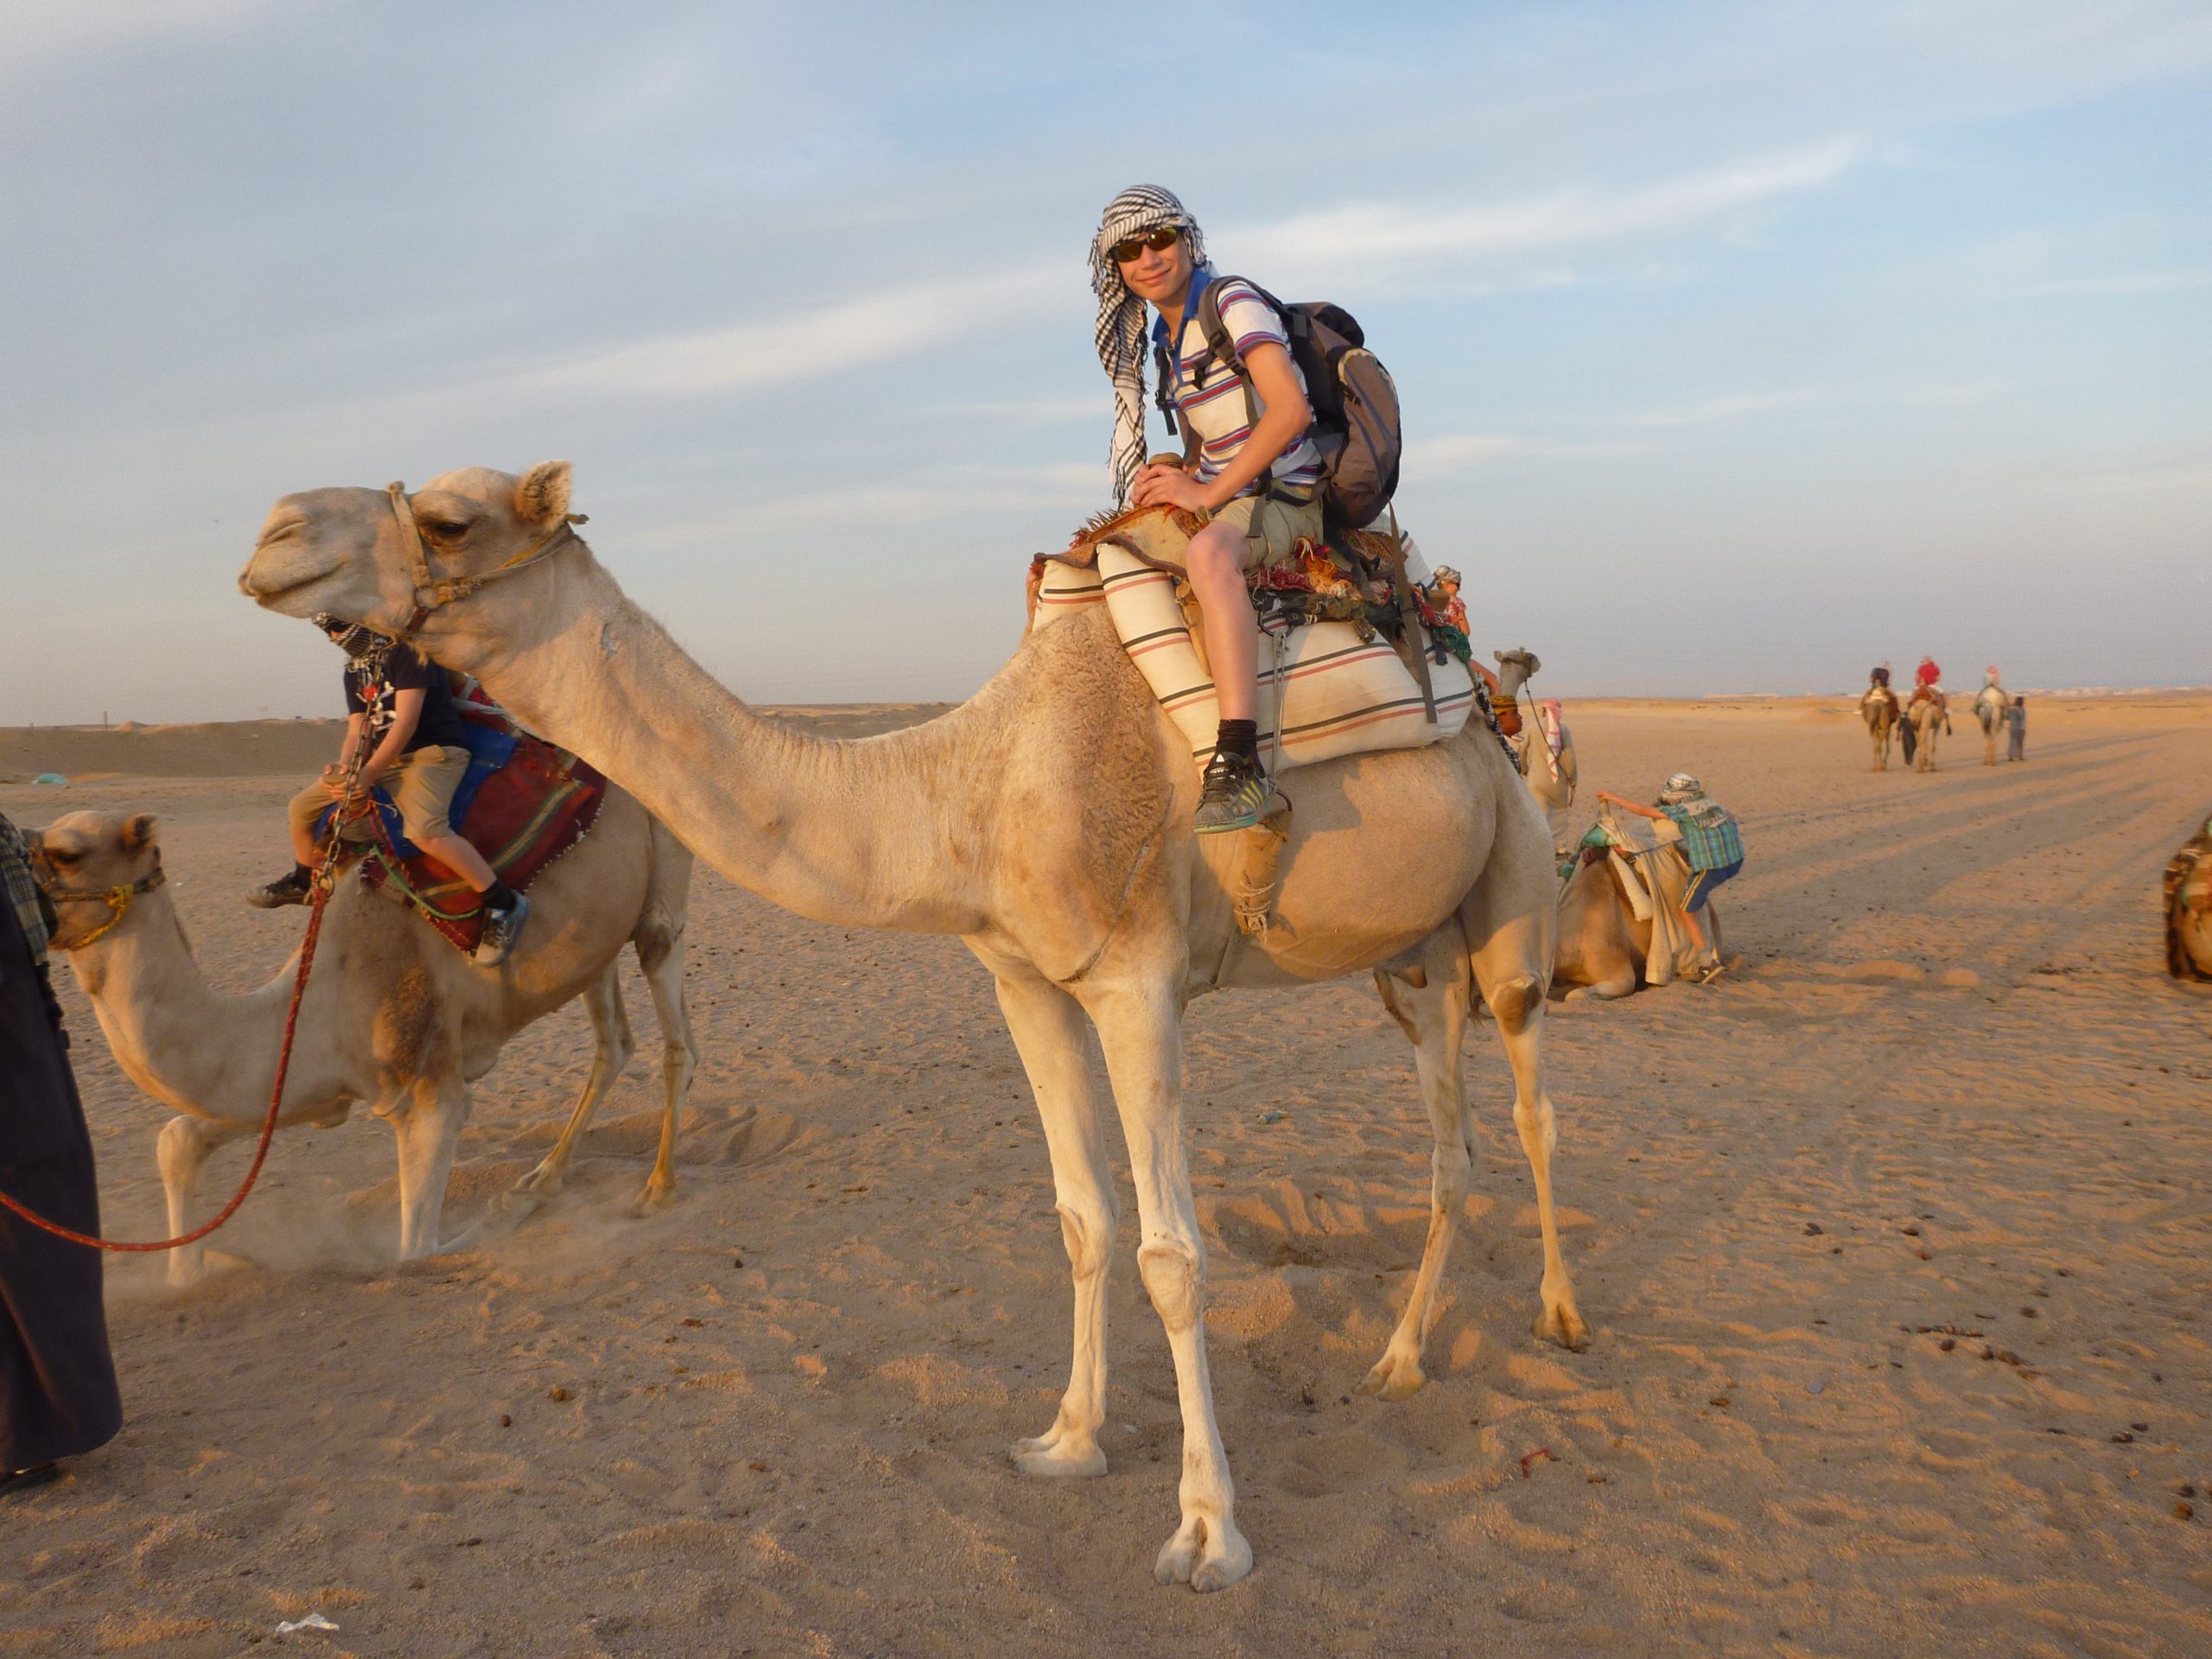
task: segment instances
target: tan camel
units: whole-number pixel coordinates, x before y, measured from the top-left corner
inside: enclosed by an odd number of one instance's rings
[[[1887,771],[1892,734],[1900,718],[1897,700],[1894,692],[1885,685],[1871,685],[1860,701],[1859,712],[1872,741],[1872,771]]]
[[[1563,1001],[1588,997],[1609,1000],[1628,995],[1644,984],[1654,923],[1638,919],[1610,859],[1600,858],[1578,867],[1560,898],[1553,989],[1567,985]],[[1700,913],[1716,957],[1723,948],[1718,906],[1709,898]]]
[[[279,1125],[336,1126],[360,1100],[392,1123],[398,1149],[401,1260],[438,1253],[442,1201],[455,1146],[469,1110],[468,1084],[488,1071],[509,1037],[581,995],[596,1038],[592,1070],[556,1147],[516,1189],[530,1202],[556,1191],[581,1134],[634,1048],[619,987],[618,952],[632,944],[650,987],[664,1039],[664,1111],[658,1158],[639,1205],[656,1208],[673,1195],[673,1139],[697,1058],[682,990],[690,855],[624,791],[611,789],[589,833],[532,883],[533,923],[515,957],[499,970],[480,969],[396,899],[342,878],[331,899],[301,1010]],[[189,1209],[207,1158],[219,1147],[257,1134],[268,1109],[297,954],[268,984],[239,996],[207,984],[163,885],[130,898],[112,931],[86,942],[112,914],[105,904],[63,903],[58,937],[121,1068],[141,1088],[180,1114],[161,1131],[157,1150],[173,1236],[190,1230]],[[42,833],[42,855],[67,889],[130,887],[161,868],[153,817],[72,813]],[[182,1287],[205,1273],[201,1246],[170,1252],[169,1283]]]
[[[1561,752],[1554,758],[1544,734],[1535,699],[1530,697],[1521,710],[1522,730],[1513,741],[1522,779],[1545,814],[1555,855],[1563,856],[1569,845],[1570,814],[1578,783],[1578,766],[1571,729],[1561,724]],[[1540,658],[1524,648],[1492,653],[1498,663],[1498,705],[1502,709],[1518,702],[1521,691],[1541,667]]]
[[[1939,692],[1923,696],[1916,692],[1908,709],[1907,716],[1914,725],[1916,746],[1914,764],[1916,772],[1931,772],[1935,770],[1936,740],[1939,728],[1948,729],[1947,702]]]
[[[1182,1141],[1181,1019],[1189,998],[1216,988],[1293,985],[1371,969],[1386,1005],[1413,1042],[1435,1140],[1431,1227],[1404,1316],[1363,1387],[1394,1398],[1421,1387],[1422,1351],[1476,1142],[1459,1071],[1461,1037],[1476,988],[1496,1017],[1516,1082],[1515,1122],[1530,1164],[1544,1254],[1539,1335],[1573,1348],[1587,1338],[1560,1249],[1549,1169],[1556,1128],[1540,1071],[1540,1034],[1553,945],[1553,876],[1544,824],[1498,741],[1483,727],[1431,747],[1314,763],[1287,776],[1294,801],[1270,926],[1249,938],[1236,926],[1231,883],[1264,834],[1197,838],[1189,829],[1199,785],[1189,749],[1116,639],[1104,606],[1072,607],[1032,626],[1011,661],[967,704],[927,724],[858,742],[817,740],[761,721],[685,656],[565,529],[570,469],[548,462],[522,478],[478,467],[443,474],[416,494],[334,487],[286,497],[273,509],[240,587],[265,607],[300,617],[321,610],[420,637],[435,658],[476,675],[503,704],[622,781],[700,855],[741,885],[800,914],[836,924],[958,934],[988,968],[1039,1103],[1074,1285],[1074,1355],[1054,1425],[1013,1449],[1017,1466],[1035,1476],[1098,1475],[1105,1392],[1105,1273],[1118,1223],[1103,1114],[1086,1058],[1085,1017],[1099,1036],[1138,1193],[1141,1274],[1171,1342],[1184,1424],[1179,1524],[1154,1563],[1157,1578],[1211,1591],[1243,1578],[1251,1563],[1215,1417],[1204,1337],[1205,1262]],[[1143,508],[1121,523],[1141,538],[1164,531],[1166,510]]]
[[[1988,683],[1977,694],[1974,705],[1974,711],[1984,737],[1984,766],[1995,766],[1999,764],[1998,747],[2000,736],[2005,732],[2009,697],[2000,686]]]
[[[2166,957],[2170,975],[2181,980],[2212,980],[2212,817],[2208,817],[2194,836],[2178,849],[2168,865],[2164,877]]]

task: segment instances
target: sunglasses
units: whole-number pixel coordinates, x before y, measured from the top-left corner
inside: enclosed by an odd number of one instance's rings
[[[1126,264],[1135,261],[1144,250],[1163,251],[1173,245],[1182,234],[1179,228],[1164,226],[1117,242],[1110,246],[1111,256],[1118,263]]]

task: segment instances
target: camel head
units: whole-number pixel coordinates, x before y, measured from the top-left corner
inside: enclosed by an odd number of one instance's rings
[[[1522,647],[1508,651],[1493,652],[1494,658],[1501,664],[1498,677],[1500,694],[1508,698],[1516,697],[1522,687],[1541,670],[1540,659],[1532,652]]]
[[[39,885],[54,898],[59,925],[49,944],[59,951],[73,950],[120,918],[121,912],[103,899],[110,893],[130,894],[151,881],[161,863],[153,815],[77,811],[58,819],[40,835],[34,858]]]
[[[521,477],[479,467],[439,475],[411,495],[359,487],[322,488],[287,495],[275,504],[238,582],[240,591],[265,608],[302,619],[324,612],[396,636],[404,633],[431,595],[418,593],[416,541],[400,515],[407,515],[434,580],[442,585],[464,585],[527,556],[569,523],[569,463],[542,462]]]

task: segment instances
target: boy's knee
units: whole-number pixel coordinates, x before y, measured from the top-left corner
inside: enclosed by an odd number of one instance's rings
[[[1191,541],[1186,556],[1187,566],[1192,576],[1207,581],[1220,581],[1241,575],[1245,537],[1233,524],[1217,524],[1209,525]]]
[[[301,791],[288,803],[287,812],[288,823],[297,828],[311,828],[324,810],[334,803],[327,791],[316,786]]]

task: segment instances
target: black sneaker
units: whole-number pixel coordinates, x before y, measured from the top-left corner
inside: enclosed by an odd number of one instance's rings
[[[531,906],[526,896],[518,893],[512,906],[504,910],[486,908],[485,926],[472,959],[479,965],[497,966],[507,959],[513,949],[529,914]]]
[[[1217,750],[1203,773],[1203,793],[1194,817],[1194,830],[1202,835],[1251,828],[1259,823],[1269,805],[1269,791],[1265,775],[1255,760]]]
[[[274,880],[249,890],[245,896],[245,902],[253,907],[270,909],[293,905],[305,906],[312,902],[309,884],[295,871]]]

